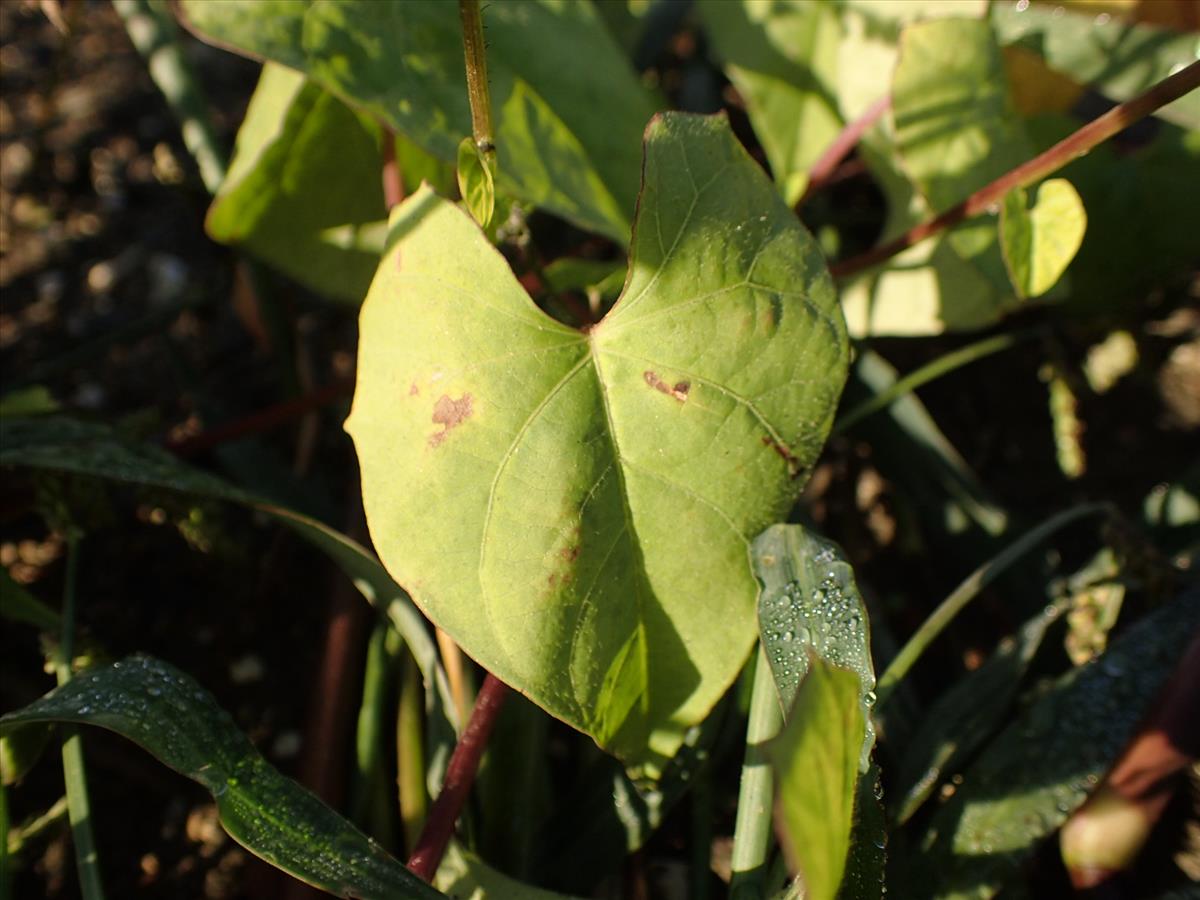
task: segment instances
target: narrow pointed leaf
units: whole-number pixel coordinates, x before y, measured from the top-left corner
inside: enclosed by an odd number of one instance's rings
[[[26,708],[0,717],[0,736],[24,725],[61,722],[105,727],[137,743],[167,765],[206,787],[215,798],[223,826],[237,841],[264,860],[306,882],[340,896],[376,900],[443,897],[311,793],[270,766],[228,716],[193,679],[162,661],[137,655],[114,665],[89,670]]]
[[[800,870],[805,888],[805,900],[834,900],[841,884],[850,848],[860,756],[866,725],[860,702],[859,678],[856,673],[831,666],[815,654],[809,661],[807,674],[799,687],[784,730],[766,748],[779,780],[780,820],[786,837],[783,847],[791,863]]]
[[[833,289],[816,246],[721,119],[667,114],[647,129],[644,184],[626,289],[610,313],[585,334],[557,323],[536,308],[500,256],[461,209],[422,190],[393,213],[391,243],[362,310],[358,388],[347,427],[358,448],[369,527],[382,560],[428,614],[487,669],[630,763],[656,770],[731,683],[754,642],[756,585],[748,558],[751,537],[790,508],[823,442],[845,376],[847,341]]]
[[[430,751],[429,781],[435,794],[454,733],[448,711],[454,708],[444,671],[439,667],[437,650],[427,631],[425,620],[375,556],[354,541],[317,520],[267,502],[211,474],[188,465],[158,447],[131,441],[107,426],[55,416],[6,421],[0,449],[0,467],[13,466],[78,474],[117,482],[161,488],[243,504],[255,508],[277,520],[328,557],[349,578],[368,601],[389,615],[393,625],[404,637],[421,670],[427,695]]]
[[[1042,840],[1054,833],[1086,798],[1123,749],[1179,661],[1200,624],[1200,594],[1194,590],[1152,613],[1126,632],[1100,658],[1068,673],[1028,707],[963,774],[956,793],[935,813],[920,844],[927,852],[892,857],[902,864],[907,886],[921,885],[921,894],[944,900],[971,900],[995,896]]]
[[[1014,287],[1021,297],[1036,297],[1048,291],[1065,272],[1083,241],[1087,219],[1082,200],[1069,181],[1057,178],[1045,181],[1036,190],[1033,205],[1029,208],[1026,190],[1015,190],[1006,196],[1001,206],[999,225],[1002,252]]]
[[[761,637],[784,711],[792,707],[796,692],[808,672],[810,657],[815,656],[836,667],[852,670],[859,680],[859,700],[866,725],[859,767],[866,771],[875,737],[869,717],[874,700],[875,675],[871,656],[867,614],[850,565],[837,545],[797,525],[774,525],[754,540],[754,568],[763,586],[759,602]]]

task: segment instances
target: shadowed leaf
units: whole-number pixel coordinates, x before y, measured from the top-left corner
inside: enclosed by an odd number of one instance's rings
[[[345,819],[322,803],[317,797],[270,766],[208,693],[188,676],[165,663],[149,657],[136,656],[108,666],[88,670],[29,706],[0,718],[0,735],[34,723],[67,723],[102,726],[136,742],[162,762],[206,787],[215,799],[223,826],[237,841],[262,859],[302,880],[340,896],[376,900],[441,897]]]

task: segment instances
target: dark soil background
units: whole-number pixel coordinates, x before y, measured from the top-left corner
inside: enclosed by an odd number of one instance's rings
[[[33,1],[0,0],[0,393],[28,383],[46,385],[68,412],[122,424],[158,442],[179,441],[353,374],[355,311],[325,303],[279,278],[268,277],[266,294],[249,291],[237,256],[207,239],[202,225],[209,199],[166,105],[108,3],[71,4],[71,35],[63,36]],[[83,503],[86,531],[80,558],[81,617],[85,638],[113,657],[141,650],[167,659],[209,687],[271,761],[288,774],[303,775],[306,724],[323,690],[316,682],[331,614],[346,603],[340,578],[306,545],[243,510],[142,491],[66,485]],[[1057,351],[1076,361],[1114,325],[1131,329],[1141,354],[1138,368],[1110,393],[1081,402],[1089,469],[1069,482],[1056,464],[1045,385],[1038,377],[1047,346],[1036,340],[962,370],[920,391],[935,419],[990,492],[1022,522],[1032,524],[1078,501],[1107,498],[1135,518],[1147,493],[1200,459],[1200,282],[1194,274],[1101,320],[1060,322],[1034,311],[1026,324],[1050,323]],[[278,881],[221,832],[209,795],[122,740],[91,730],[86,739],[92,802],[108,896],[149,898],[278,896]],[[983,557],[934,543],[915,553],[895,498],[891,459],[858,431],[832,441],[809,491],[809,511],[823,529],[843,543],[901,638]],[[191,459],[246,484],[267,484],[295,506],[354,531],[357,487],[351,448],[339,428],[348,404],[340,399],[252,439],[203,450]],[[40,515],[47,487],[7,472],[0,486],[0,565],[53,606],[62,593],[64,543]],[[754,141],[735,94],[706,57],[703,38],[685,28],[643,59],[678,104],[704,112],[726,106],[742,139]],[[996,598],[919,668],[918,683],[936,690],[973,664],[1045,597],[1033,595],[1017,609]],[[258,66],[186,38],[224,147],[230,147],[257,77]],[[23,705],[54,685],[28,629],[4,625],[0,640],[0,703],[5,711]],[[78,897],[68,832],[60,824],[41,838],[17,884],[17,897]],[[852,173],[808,209],[813,230],[848,219],[879,222],[881,197],[866,178]],[[61,771],[48,756],[10,796],[14,823],[43,809],[62,793]],[[972,338],[875,341],[875,348],[904,373]],[[686,859],[687,820],[677,815],[642,856],[655,865]],[[350,681],[358,680],[365,612],[349,631]],[[1096,544],[1086,535],[1073,563],[1084,563]],[[871,244],[875,229],[869,224],[850,243]],[[736,785],[737,758],[726,766]]]

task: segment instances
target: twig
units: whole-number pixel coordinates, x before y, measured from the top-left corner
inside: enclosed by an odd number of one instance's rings
[[[509,691],[509,687],[489,672],[480,690],[470,718],[449,760],[441,792],[433,803],[427,820],[408,862],[408,869],[426,881],[431,881],[443,856],[477,773],[480,761],[497,718]]]
[[[965,220],[985,212],[1012,190],[1031,185],[1061,168],[1127,127],[1200,86],[1200,60],[1161,81],[1139,96],[1118,106],[1079,129],[1041,154],[1003,175],[967,198],[929,221],[916,226],[897,238],[861,254],[831,265],[830,272],[834,277],[843,278],[879,264],[924,240]]]
[[[813,165],[810,169],[808,183],[802,196],[796,205],[798,210],[813,194],[831,182],[839,165],[861,140],[863,134],[876,123],[891,106],[891,96],[884,96],[875,101],[859,118],[847,124]]]

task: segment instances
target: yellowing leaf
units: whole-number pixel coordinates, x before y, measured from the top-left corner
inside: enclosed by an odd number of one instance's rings
[[[535,307],[500,255],[459,208],[421,189],[393,213],[390,243],[362,311],[358,385],[348,426],[359,455],[368,524],[382,561],[431,618],[487,669],[628,762],[653,773],[731,684],[755,640],[757,585],[750,566],[749,540],[790,508],[824,441],[845,375],[848,351],[844,324],[819,250],[722,119],[667,114],[647,129],[644,182],[625,291],[608,315],[585,333],[561,325]]]
[[[1018,189],[1011,192],[1003,200],[999,225],[1003,254],[1014,288],[1022,297],[1037,297],[1047,292],[1062,276],[1082,243],[1088,222],[1081,198],[1068,180],[1058,178],[1043,182],[1037,190],[1032,208],[1027,208],[1026,191]]]

